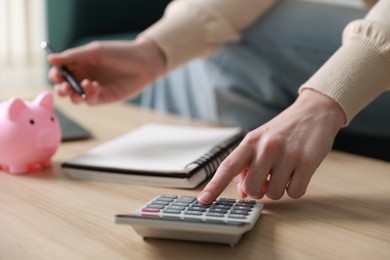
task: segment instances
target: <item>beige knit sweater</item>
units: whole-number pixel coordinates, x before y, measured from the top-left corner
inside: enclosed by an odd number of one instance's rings
[[[390,89],[390,0],[380,0],[370,11],[364,20],[353,21],[345,28],[343,36],[343,44],[335,54],[305,83],[300,88],[300,92],[308,87],[326,95],[338,102],[344,111],[347,119],[346,124],[362,109],[383,92]],[[228,41],[235,41],[239,39],[242,31],[252,22],[265,13],[278,0],[175,0],[168,6],[162,19],[153,25],[141,34],[153,39],[163,50],[167,58],[167,72],[194,58],[207,57]]]

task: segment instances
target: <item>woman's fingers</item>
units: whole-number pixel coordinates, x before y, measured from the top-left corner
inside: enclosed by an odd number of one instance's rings
[[[85,62],[89,60],[93,60],[94,59],[96,55],[95,54],[100,47],[101,49],[101,44],[97,42],[96,42],[91,43],[80,47],[71,48],[59,53],[53,53],[48,55],[48,61],[52,64],[56,66],[65,66],[69,64],[80,62]]]
[[[63,76],[62,75],[59,70],[55,67],[51,67],[49,70],[48,74],[48,78],[51,82],[56,83],[58,83],[64,80]]]
[[[234,176],[233,181],[236,185],[236,191],[238,195],[242,198],[246,198],[247,196],[247,194],[242,190],[243,183],[247,174],[248,168],[245,168],[242,172],[235,177]]]
[[[203,204],[208,204],[217,198],[228,185],[232,180],[235,176],[242,172],[242,170],[246,168],[248,164],[251,160],[252,152],[243,145],[241,143],[221,164],[218,168],[214,176],[198,196],[199,202]]]

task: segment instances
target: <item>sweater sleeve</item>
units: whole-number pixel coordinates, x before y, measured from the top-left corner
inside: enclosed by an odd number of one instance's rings
[[[352,120],[354,116],[383,92],[390,89],[390,0],[381,0],[372,8],[364,20],[357,20],[352,22],[344,29],[343,36],[343,44],[335,54],[305,83],[300,87],[299,91],[309,88],[324,94],[336,101],[344,111],[346,118],[345,126]]]
[[[177,67],[194,58],[202,57],[206,57],[214,52],[224,44],[229,41],[235,41],[239,39],[242,31],[251,23],[267,11],[278,0],[179,0],[175,0],[168,5],[163,16],[160,20],[140,34],[153,40],[163,51],[166,56],[167,62],[167,66],[166,71],[170,71]]]

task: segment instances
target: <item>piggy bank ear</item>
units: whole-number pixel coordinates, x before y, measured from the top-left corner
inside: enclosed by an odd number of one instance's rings
[[[10,120],[16,120],[18,117],[27,107],[23,101],[21,99],[17,98],[12,98],[10,101],[9,106],[7,112],[7,114]]]
[[[35,98],[33,102],[38,105],[42,107],[46,108],[50,110],[53,110],[54,105],[53,96],[50,92],[44,92]]]

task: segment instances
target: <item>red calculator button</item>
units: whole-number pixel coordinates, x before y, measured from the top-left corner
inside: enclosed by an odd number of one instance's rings
[[[142,208],[142,210],[140,211],[145,212],[160,212],[160,209],[156,208]]]

